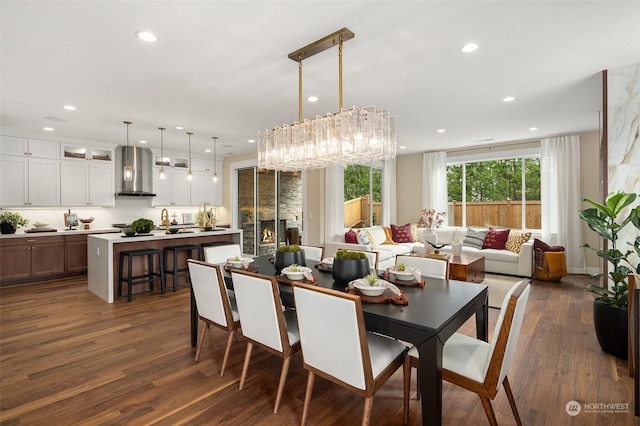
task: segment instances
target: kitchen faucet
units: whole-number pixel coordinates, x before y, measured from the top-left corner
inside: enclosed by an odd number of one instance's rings
[[[169,228],[170,223],[169,218],[169,214],[167,209],[165,207],[161,212],[161,224],[166,227],[165,228],[167,234],[170,233]]]

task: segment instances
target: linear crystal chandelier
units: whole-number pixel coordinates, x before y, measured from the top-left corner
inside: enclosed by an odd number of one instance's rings
[[[289,58],[298,62],[299,90],[299,116],[297,122],[258,132],[258,167],[274,170],[290,171],[359,164],[396,157],[396,118],[384,110],[375,106],[363,107],[354,106],[347,110],[343,109],[342,82],[342,58],[343,42],[356,36],[350,30],[344,28],[289,54]],[[303,119],[302,108],[303,101],[302,80],[302,60],[335,46],[339,46],[339,104],[337,113],[331,113],[311,119]]]

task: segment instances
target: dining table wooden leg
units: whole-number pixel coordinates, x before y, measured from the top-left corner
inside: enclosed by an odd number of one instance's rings
[[[419,366],[418,370],[421,396],[422,420],[423,425],[442,425],[442,367],[443,345],[437,337],[433,336],[421,344],[417,346],[419,354]]]

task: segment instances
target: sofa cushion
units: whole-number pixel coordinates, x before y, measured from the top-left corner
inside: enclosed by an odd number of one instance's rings
[[[367,231],[372,241],[372,245],[375,247],[384,244],[386,237],[385,233],[383,228],[378,226],[373,227],[363,228],[363,230]]]
[[[411,224],[409,223],[402,226],[393,225],[392,223],[391,228],[392,232],[393,240],[398,243],[409,243],[414,242],[411,231]]]
[[[375,247],[374,245],[375,243],[373,239],[367,230],[363,229],[358,229],[356,232],[358,244],[367,245],[365,246],[371,247]]]
[[[495,261],[511,263],[518,263],[521,255],[508,250],[486,249],[482,249],[478,254],[484,256],[487,261]]]
[[[411,224],[411,233],[413,241],[414,242],[419,241],[418,233],[417,228],[417,224],[413,223],[415,224]]]
[[[345,233],[345,243],[354,244],[358,244],[357,236],[356,232],[352,229],[351,229]]]
[[[383,244],[387,244],[396,245],[397,243],[393,241],[393,237],[392,232],[390,227],[383,227],[383,229],[385,233],[385,240]]]
[[[527,232],[517,231],[512,230],[510,233],[506,243],[505,248],[515,253],[520,253],[521,248],[524,243],[528,241],[531,235],[531,232]]]
[[[398,255],[402,255],[411,253],[412,249],[411,245],[412,243],[400,244],[392,245],[380,245],[376,251],[380,250],[384,250],[389,251],[394,255],[392,256]]]
[[[507,240],[509,235],[510,231],[509,229],[499,230],[490,227],[488,232],[485,238],[482,248],[485,249],[490,248],[500,250],[504,249]]]
[[[475,230],[471,228],[468,228],[462,245],[478,249],[481,249],[488,231],[486,230]]]
[[[534,250],[539,250],[543,252],[551,251],[552,252],[561,252],[565,250],[563,246],[550,246],[537,238],[535,238],[533,244]]]
[[[378,265],[379,263],[392,258],[395,258],[395,255],[392,250],[388,250],[388,247],[382,248],[380,247],[374,250],[372,250],[378,253]]]

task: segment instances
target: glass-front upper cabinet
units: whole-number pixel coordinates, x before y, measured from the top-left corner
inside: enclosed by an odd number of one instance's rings
[[[62,157],[65,159],[71,159],[92,160],[109,162],[113,162],[113,150],[105,148],[96,148],[85,146],[62,144]]]

